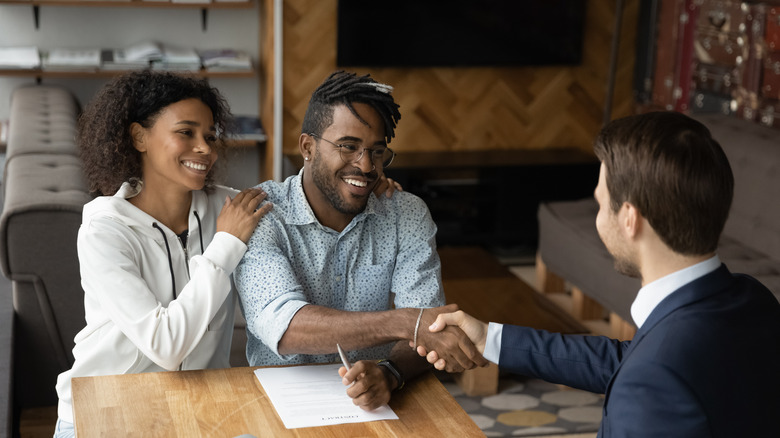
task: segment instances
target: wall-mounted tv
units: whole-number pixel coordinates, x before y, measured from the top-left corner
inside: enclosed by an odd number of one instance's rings
[[[371,67],[453,67],[486,66],[504,67],[517,66],[574,65],[581,63],[586,0],[338,0],[337,61],[338,66]]]

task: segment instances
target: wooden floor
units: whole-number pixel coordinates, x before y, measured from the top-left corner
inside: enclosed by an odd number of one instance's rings
[[[484,258],[485,254],[478,251],[466,254],[458,254],[455,248],[456,253],[442,253],[443,267],[442,275],[445,280],[445,291],[453,288],[482,291],[479,295],[482,299],[467,303],[466,306],[478,306],[487,302],[482,294],[490,290],[495,291],[501,285],[512,285],[517,288],[516,279],[523,280],[524,285],[519,286],[523,289],[518,298],[525,302],[524,308],[534,307],[540,310],[534,315],[523,315],[534,319],[536,324],[563,324],[548,328],[557,331],[580,332],[584,330],[599,334],[606,329],[602,326],[585,324],[585,330],[572,318],[567,317],[571,304],[564,294],[541,295],[533,288],[535,275],[533,266],[524,266],[512,267],[508,270],[513,274],[512,278],[505,278],[506,269]],[[24,410],[21,414],[20,423],[20,438],[51,438],[57,418],[56,406]],[[543,438],[596,438],[596,433],[575,434],[547,436]],[[471,266],[455,265],[446,260],[463,259],[464,255],[473,262]],[[469,272],[478,272],[481,279],[475,280],[463,274]],[[468,309],[472,312],[493,312],[489,310],[478,308]],[[497,317],[508,323],[501,317],[516,318],[516,313]],[[558,322],[552,322],[550,315],[553,315]],[[503,309],[515,306],[496,306]],[[488,319],[487,315],[480,315]],[[534,292],[529,295],[527,291]]]

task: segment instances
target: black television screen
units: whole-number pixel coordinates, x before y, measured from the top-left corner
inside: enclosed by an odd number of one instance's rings
[[[338,66],[375,67],[430,67],[575,65],[581,63],[583,34],[586,0],[338,0],[337,61]]]

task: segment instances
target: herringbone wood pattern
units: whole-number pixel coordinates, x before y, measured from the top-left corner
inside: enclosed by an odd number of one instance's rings
[[[417,150],[436,151],[494,149],[576,147],[589,151],[593,138],[601,127],[608,75],[608,67],[615,3],[610,0],[589,0],[584,39],[583,62],[580,66],[566,67],[491,68],[397,68],[355,69],[359,73],[371,73],[377,80],[394,85],[396,100],[401,106],[402,117],[393,146],[397,151]],[[297,153],[297,140],[302,120],[311,92],[336,67],[336,0],[284,0],[284,123],[284,149],[286,153]],[[631,85],[634,61],[635,24],[637,19],[638,0],[629,0],[624,8],[612,118],[630,114],[633,108]],[[388,38],[403,29],[388,29]],[[378,32],[366,22],[366,32]]]

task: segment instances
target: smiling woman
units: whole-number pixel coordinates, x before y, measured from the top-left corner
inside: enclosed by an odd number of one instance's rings
[[[221,94],[205,80],[162,72],[140,71],[120,76],[104,86],[79,119],[78,141],[90,190],[99,195],[85,206],[77,243],[87,325],[75,338],[73,367],[59,376],[56,387],[59,399],[55,437],[73,437],[70,381],[73,377],[192,369],[228,367],[236,301],[230,276],[247,248],[246,244],[259,221],[272,208],[261,189],[235,190],[214,185],[212,175],[231,112]]]

